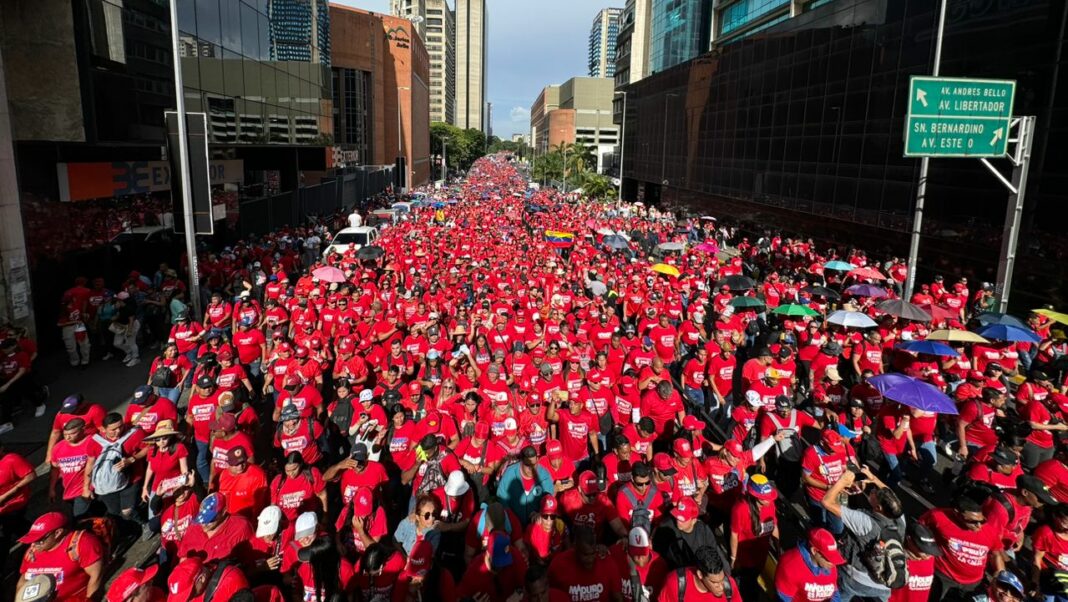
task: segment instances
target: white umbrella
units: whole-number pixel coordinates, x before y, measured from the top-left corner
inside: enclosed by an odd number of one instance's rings
[[[840,310],[834,312],[827,318],[827,322],[851,328],[870,328],[878,326],[876,322],[866,315],[860,312]]]
[[[670,252],[677,251],[681,251],[685,249],[685,245],[683,243],[675,242],[666,242],[658,245],[657,249]]]

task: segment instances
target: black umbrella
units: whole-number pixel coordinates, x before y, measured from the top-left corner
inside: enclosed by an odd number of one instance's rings
[[[357,253],[357,258],[361,260],[374,260],[382,257],[385,253],[384,249],[378,246],[364,246]]]
[[[615,250],[620,250],[628,248],[630,246],[628,241],[621,236],[613,234],[614,235],[606,235],[602,241],[602,244],[606,247]]]
[[[876,308],[884,313],[911,321],[928,322],[932,320],[932,316],[918,306],[903,300],[897,299],[885,300],[876,304]]]
[[[823,297],[829,299],[839,299],[841,294],[831,289],[821,286],[816,285],[802,288],[801,292],[816,296]]]
[[[749,277],[738,275],[733,275],[723,278],[715,283],[715,288],[720,288],[725,285],[729,287],[732,291],[737,290],[741,291],[755,288],[755,282]]]

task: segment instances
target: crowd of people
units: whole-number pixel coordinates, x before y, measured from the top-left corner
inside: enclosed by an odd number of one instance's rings
[[[195,316],[176,271],[164,265],[154,277],[134,273],[114,291],[81,279],[65,294],[61,324],[72,366],[88,364],[96,340],[133,368],[155,340],[162,344],[123,415],[74,393],[63,401],[48,441],[51,510],[25,521],[33,468],[13,452],[0,456],[0,528],[26,545],[17,598],[120,602],[281,601],[619,601],[809,602],[1061,599],[1068,596],[1068,443],[1063,441],[1068,343],[1053,311],[1034,312],[1025,322],[994,312],[990,286],[935,279],[901,300],[906,265],[778,236],[747,237],[710,216],[677,218],[669,212],[536,189],[503,157],[488,157],[453,188],[429,192],[422,207],[383,230],[375,246],[320,256],[330,237],[326,228],[294,228],[203,256],[204,312]],[[160,538],[158,560],[147,569],[127,569],[104,588],[116,532]],[[0,408],[22,402],[32,349],[13,336],[0,349]],[[917,490],[945,503],[927,510],[905,492]]]

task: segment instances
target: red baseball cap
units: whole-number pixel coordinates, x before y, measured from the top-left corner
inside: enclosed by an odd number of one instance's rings
[[[699,420],[695,415],[686,415],[682,422],[682,427],[687,430],[696,431],[702,431],[706,426],[706,422]]]
[[[736,457],[740,457],[744,453],[744,449],[742,443],[736,440],[731,440],[724,443],[723,447],[727,452]]]
[[[488,423],[480,422],[475,425],[473,437],[474,439],[483,440],[487,439],[490,433],[490,427]]]
[[[173,570],[168,579],[168,593],[167,602],[187,602],[191,597],[196,579],[202,571],[204,566],[202,561],[194,556],[182,560]]]
[[[682,497],[675,505],[671,512],[674,517],[681,521],[687,521],[697,519],[699,512],[696,504],[690,497]]]
[[[651,554],[652,549],[650,539],[647,531],[641,527],[633,527],[628,534],[628,547],[627,545],[628,554],[633,557],[643,557]]]
[[[828,530],[821,528],[816,528],[809,531],[808,540],[811,549],[817,552],[833,564],[840,565],[847,562],[838,549],[837,542],[834,537]]]
[[[352,500],[352,511],[354,516],[365,517],[369,516],[373,510],[372,494],[371,489],[367,487],[360,487],[355,490]]]
[[[563,451],[561,442],[557,440],[548,440],[546,443],[546,453],[549,458],[557,458],[563,456]]]
[[[602,483],[595,473],[587,470],[581,473],[578,478],[579,489],[583,494],[590,495],[596,495],[602,492]]]
[[[831,450],[835,451],[844,449],[845,445],[842,437],[838,432],[828,429],[822,432],[821,439],[821,443],[827,446]]]
[[[673,459],[666,453],[661,452],[654,454],[653,463],[655,469],[660,472],[667,475],[671,475],[675,474],[676,470]]]
[[[42,515],[35,520],[28,531],[19,541],[25,544],[31,544],[39,541],[49,534],[58,529],[66,527],[68,523],[66,516],[59,512],[49,512]]]
[[[691,444],[687,440],[679,438],[681,439],[675,439],[673,443],[673,451],[678,458],[692,458],[694,454]]]
[[[423,578],[429,573],[433,561],[434,551],[433,545],[427,539],[422,539],[413,546],[403,573],[406,577]]]
[[[969,380],[975,380],[980,381],[985,380],[985,376],[982,371],[976,370],[971,370],[968,375]]]
[[[151,565],[147,569],[143,570],[136,568],[130,568],[121,573],[113,582],[108,591],[106,597],[107,602],[124,602],[135,593],[137,589],[153,580],[159,569],[159,565]]]
[[[542,499],[540,507],[540,512],[543,514],[555,514],[558,508],[558,503],[556,499],[553,495],[545,495]]]

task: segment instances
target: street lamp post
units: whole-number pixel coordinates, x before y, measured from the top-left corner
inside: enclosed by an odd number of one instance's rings
[[[618,178],[619,176],[618,196],[620,201],[622,201],[623,171],[623,163],[625,148],[625,129],[626,119],[627,91],[618,91],[614,94],[623,96],[623,103],[620,140],[619,167]]]
[[[397,133],[398,137],[397,146],[397,153],[398,157],[403,157],[403,150],[402,123],[402,116],[400,91],[405,90],[410,92],[412,88],[405,86],[398,86],[397,103]],[[405,169],[401,174],[403,184],[408,184],[409,180],[407,174],[409,167],[407,159],[405,161]],[[407,189],[407,186],[401,186],[401,188]]]
[[[663,191],[667,184],[666,173],[666,144],[668,113],[668,99],[672,97],[677,97],[678,93],[670,92],[665,95],[664,106],[664,119],[662,139],[662,159],[661,182],[661,201],[663,198]]]

